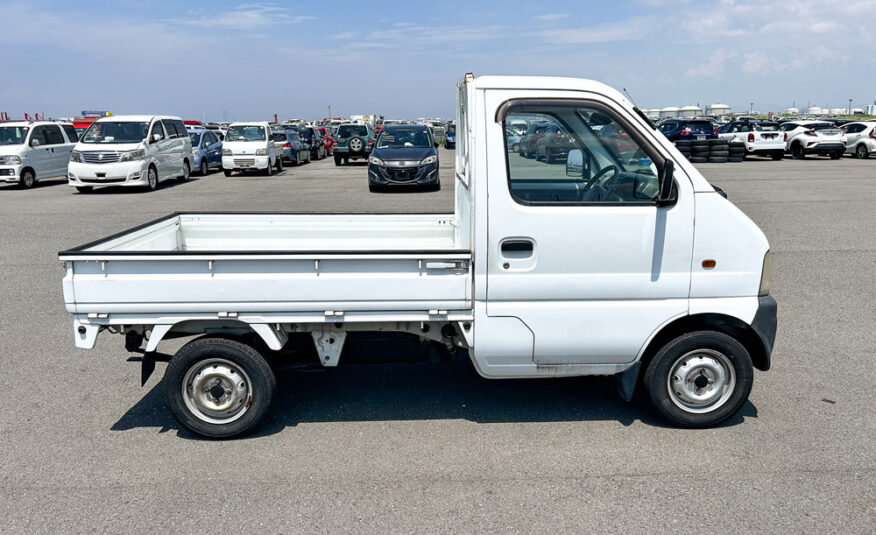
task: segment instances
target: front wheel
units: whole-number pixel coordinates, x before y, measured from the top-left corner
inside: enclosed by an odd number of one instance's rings
[[[864,144],[861,144],[856,148],[855,155],[858,159],[867,159],[869,156],[869,152],[867,148]]]
[[[671,341],[658,351],[648,366],[644,378],[644,382],[654,406],[668,421],[683,427],[707,427],[716,425],[735,414],[747,400],[753,384],[753,366],[748,352],[737,340],[725,334],[712,331],[700,331],[683,335]]]
[[[232,176],[232,172],[233,171],[225,169],[227,170],[224,170],[224,174],[227,178],[228,177]]]
[[[805,154],[801,145],[798,143],[793,145],[791,150],[791,154],[793,159],[801,160],[805,158]]]
[[[150,191],[155,191],[158,186],[158,177],[156,168],[153,166],[149,166],[147,173],[147,186]]]
[[[29,169],[25,169],[21,174],[19,183],[22,188],[27,189],[33,188],[36,182],[35,174],[33,170]]]
[[[199,170],[201,176],[206,176],[208,172],[208,165],[206,159],[207,158],[202,158]]]
[[[76,190],[80,193],[85,194],[90,193],[93,191],[93,187],[89,186],[76,186]]]
[[[282,157],[278,157],[276,161],[276,168],[278,173],[283,171],[284,168],[283,159]]]
[[[190,164],[186,161],[184,161],[183,166],[183,174],[176,179],[181,182],[185,182],[189,180],[191,172]]]
[[[261,423],[271,404],[276,388],[276,379],[270,367],[261,354],[252,347],[235,340],[214,336],[204,336],[184,345],[169,362],[163,381],[166,403],[179,423],[192,432],[211,438],[228,438],[249,432]]]

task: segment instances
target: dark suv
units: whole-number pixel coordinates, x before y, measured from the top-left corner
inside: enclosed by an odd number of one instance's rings
[[[717,133],[711,121],[704,119],[668,119],[663,121],[657,126],[658,130],[666,136],[670,141],[687,140],[701,140],[718,138]]]
[[[311,157],[314,159],[318,160],[326,157],[327,153],[324,140],[317,128],[306,126],[301,126],[299,129],[299,137],[301,141],[310,145]]]

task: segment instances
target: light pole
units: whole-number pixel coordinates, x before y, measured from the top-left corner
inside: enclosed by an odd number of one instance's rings
[[[749,116],[750,115],[753,113],[753,102],[750,102]]]
[[[852,116],[852,104],[853,100],[852,98],[848,98],[849,102],[848,115]]]

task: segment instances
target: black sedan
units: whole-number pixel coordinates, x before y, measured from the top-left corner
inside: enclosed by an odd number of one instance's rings
[[[382,131],[368,160],[369,189],[373,191],[394,186],[429,186],[436,190],[440,189],[437,144],[432,137],[429,127],[422,125],[386,125]]]

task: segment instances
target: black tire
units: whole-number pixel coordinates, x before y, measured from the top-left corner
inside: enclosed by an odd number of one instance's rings
[[[775,161],[782,160],[784,157],[784,153],[782,152],[776,152],[771,155],[771,158]]]
[[[232,171],[230,170],[224,170],[224,174],[227,178],[228,177],[232,176]]]
[[[546,149],[545,162],[548,164],[554,164],[556,160],[555,159],[550,151]]]
[[[278,157],[276,160],[276,168],[278,173],[282,172],[284,170],[283,157]]]
[[[682,148],[685,147],[689,149],[692,145],[692,142],[689,140],[679,140],[675,142],[675,144],[678,148]]]
[[[727,161],[733,163],[739,163],[744,162],[744,157],[734,156],[730,156]]]
[[[77,186],[76,189],[79,193],[83,194],[87,194],[92,192],[94,188],[91,186]]]
[[[647,366],[643,381],[654,407],[665,419],[678,426],[696,428],[713,426],[722,422],[740,410],[747,400],[753,384],[753,366],[748,352],[737,340],[725,334],[713,331],[700,331],[679,336],[660,349]],[[708,394],[708,384],[699,384],[703,380],[720,381],[720,375],[715,374],[713,370],[722,370],[734,380],[728,381],[723,393],[710,404],[689,403],[683,398],[694,389],[703,390],[703,396]],[[680,385],[690,385],[674,393],[669,388],[676,380],[681,380]],[[709,367],[716,363],[721,366]]]
[[[37,181],[36,176],[33,170],[29,168],[25,168],[20,175],[19,186],[23,189],[30,189],[34,187]]]
[[[709,151],[692,151],[691,154],[692,157],[696,157],[707,158],[709,157],[710,153]]]
[[[729,157],[725,156],[721,156],[719,157],[715,156],[711,156],[707,158],[710,163],[727,163]]]
[[[801,160],[805,158],[805,153],[802,147],[799,143],[794,143],[791,148],[791,152],[792,158],[797,160]]]
[[[260,424],[271,405],[276,389],[276,377],[264,358],[255,348],[235,340],[218,336],[209,335],[197,339],[183,346],[168,363],[163,382],[166,404],[181,425],[192,432],[211,438],[228,438],[249,432]],[[230,404],[226,415],[211,415],[200,410],[198,401],[191,401],[197,396],[183,394],[183,388],[200,383],[207,389],[214,378],[220,382],[210,387],[209,396]],[[228,392],[234,387],[234,397]],[[244,379],[242,383],[237,383],[238,378]],[[211,392],[218,387],[220,392]]]
[[[834,152],[829,154],[830,159],[832,160],[836,160],[840,159],[843,155],[843,151],[837,151],[839,152]]]
[[[340,166],[342,163],[342,158],[337,154],[335,154],[334,157],[334,162],[336,166]]]
[[[713,150],[709,153],[711,157],[725,157],[729,156],[730,152],[727,150]]]
[[[689,160],[693,163],[706,163],[709,161],[709,157],[693,156]]]
[[[710,145],[709,140],[693,140],[689,143],[691,143],[691,147],[695,149],[704,147],[708,148]]]
[[[272,166],[270,160],[268,160],[266,169],[264,171],[265,176],[271,177],[273,174],[274,166]]]
[[[296,153],[295,160],[294,162],[296,166],[300,166],[302,162],[301,161],[300,154],[297,150]]]
[[[859,144],[856,148],[855,153],[855,157],[859,159],[869,159],[869,152],[867,148],[864,144]]]
[[[190,165],[187,160],[184,160],[183,167],[183,175],[178,177],[177,176],[177,181],[181,182],[185,182],[189,180],[191,173],[191,169]]]
[[[199,168],[199,172],[201,176],[206,176],[209,170],[209,167],[206,161],[206,158],[202,158],[200,167]]]
[[[150,191],[155,191],[158,186],[158,179],[157,170],[154,165],[150,165],[147,171],[147,189]]]
[[[370,192],[375,193],[382,191],[382,188],[373,184],[369,183],[368,187]]]

